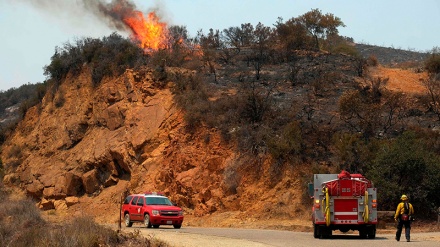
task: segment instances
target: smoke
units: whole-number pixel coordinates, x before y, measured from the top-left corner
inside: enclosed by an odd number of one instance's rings
[[[133,0],[5,0],[13,5],[19,3],[31,6],[60,21],[65,22],[67,21],[74,25],[88,25],[86,15],[104,24],[109,28],[118,30],[119,31],[130,31],[129,27],[124,23],[124,19],[136,12],[140,12]],[[158,17],[162,20],[164,15],[162,4],[158,1],[152,1],[154,5],[153,7],[147,10],[147,12],[155,12]]]
[[[115,28],[119,30],[123,30],[127,27],[123,21],[125,18],[133,14],[133,12],[138,11],[136,5],[132,1],[126,0],[113,0],[109,3],[102,1],[92,1],[82,0],[85,8],[100,17],[101,19],[106,21],[106,22],[111,28]]]

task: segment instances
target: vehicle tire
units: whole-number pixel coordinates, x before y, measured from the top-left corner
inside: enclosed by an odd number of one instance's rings
[[[372,226],[374,227],[370,227],[368,230],[368,238],[370,239],[374,239],[376,236],[376,226]]]
[[[320,239],[330,238],[332,235],[332,229],[328,227],[324,226],[320,226],[318,231],[319,231],[318,234]]]
[[[155,228],[159,228],[160,225],[152,225],[154,229]]]
[[[365,239],[367,238],[367,229],[363,228],[361,229],[359,229],[359,234],[360,238]]]
[[[319,238],[320,237],[320,233],[319,228],[316,224],[313,224],[314,230],[314,238]]]
[[[180,229],[181,228],[181,224],[177,225],[173,225],[173,227],[176,229]]]
[[[133,223],[133,222],[130,221],[130,217],[128,213],[127,212],[124,216],[124,220],[126,228],[127,227],[132,227]]]
[[[144,224],[147,228],[151,228],[152,226],[150,221],[150,217],[149,214],[145,214],[144,217]]]

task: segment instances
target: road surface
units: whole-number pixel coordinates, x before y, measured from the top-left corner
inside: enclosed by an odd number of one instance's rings
[[[440,232],[412,233],[411,243],[406,243],[404,236],[402,236],[402,242],[397,242],[394,238],[394,234],[389,233],[385,234],[376,233],[376,239],[360,239],[357,232],[349,232],[349,234],[343,234],[338,231],[332,232],[336,234],[329,239],[314,239],[312,233],[274,230],[248,229],[222,228],[207,228],[185,227],[178,229],[166,226],[162,226],[158,229],[149,229],[136,224],[131,228],[123,228],[123,230],[138,230],[145,236],[151,238],[156,238],[164,241],[175,247],[197,247],[201,246],[216,247],[267,247],[272,246],[276,247],[293,246],[339,246],[343,247],[360,246],[373,246],[377,247],[398,246],[402,244],[411,244],[411,246],[440,246]]]

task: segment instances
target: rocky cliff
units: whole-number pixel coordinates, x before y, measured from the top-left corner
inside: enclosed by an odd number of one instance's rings
[[[60,85],[47,93],[41,104],[31,108],[18,126],[14,134],[3,146],[1,156],[7,174],[4,178],[4,184],[34,198],[41,209],[65,213],[69,215],[86,214],[105,222],[115,222],[119,217],[119,203],[124,193],[138,193],[146,191],[163,191],[175,202],[184,208],[187,215],[201,216],[217,212],[234,211],[256,216],[264,212],[270,212],[274,215],[293,216],[301,200],[303,186],[295,174],[299,172],[287,169],[282,179],[275,183],[264,169],[270,169],[268,157],[244,158],[235,152],[232,144],[222,142],[219,133],[215,130],[202,127],[190,135],[186,131],[182,113],[173,102],[172,81],[160,85],[153,80],[152,69],[145,68],[138,71],[128,70],[119,78],[105,78],[97,88],[93,87],[90,71],[86,69],[78,76],[68,76]],[[252,167],[255,162],[259,162],[259,170]]]

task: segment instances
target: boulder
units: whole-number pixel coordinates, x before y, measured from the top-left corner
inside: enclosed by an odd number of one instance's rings
[[[118,169],[114,161],[111,161],[107,163],[107,168],[112,176],[118,177],[119,175]]]
[[[79,198],[74,196],[69,196],[71,197],[66,197],[65,200],[67,206],[69,207],[75,204],[79,203]]]
[[[103,112],[103,116],[107,125],[107,126],[110,130],[114,130],[120,128],[124,123],[124,114],[120,111],[125,111],[125,109],[120,109],[117,103],[109,107]]]
[[[43,198],[48,199],[53,198],[54,191],[54,187],[45,187],[43,190]]]
[[[83,173],[82,179],[83,185],[86,193],[91,194],[98,190],[100,186],[100,184],[98,178],[98,171],[96,170],[92,170],[88,172],[84,174]]]
[[[45,187],[43,190],[43,197],[47,199],[62,199],[66,197],[67,196],[63,193],[62,192],[60,188],[52,187]]]
[[[109,187],[115,185],[119,182],[119,179],[118,178],[113,176],[109,176],[109,178],[105,181],[103,185],[105,186],[103,187]]]
[[[26,185],[26,193],[29,197],[30,196],[35,199],[39,199],[42,197],[43,193],[43,191],[44,187],[42,183],[37,180],[33,180],[31,184]]]
[[[62,186],[62,191],[68,196],[77,196],[81,190],[82,188],[82,184],[81,177],[78,176],[70,172],[65,175],[65,183],[63,188]]]
[[[39,209],[46,211],[47,210],[55,209],[55,208],[54,204],[52,200],[48,200],[44,198],[40,201],[38,208],[39,206]]]
[[[68,207],[65,200],[56,200],[52,203],[54,204],[55,210],[60,211],[65,211],[69,208]]]

